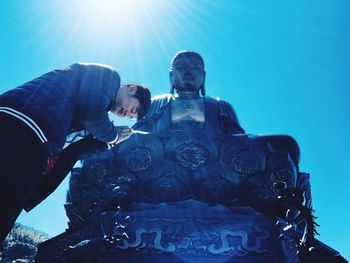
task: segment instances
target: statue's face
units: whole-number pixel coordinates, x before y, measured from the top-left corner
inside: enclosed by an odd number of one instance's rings
[[[182,56],[177,58],[173,65],[173,67],[170,73],[170,81],[177,91],[197,91],[202,85],[204,83],[205,73],[202,63],[200,59],[194,56]]]

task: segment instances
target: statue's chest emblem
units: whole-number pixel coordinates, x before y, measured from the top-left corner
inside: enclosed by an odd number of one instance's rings
[[[208,159],[208,155],[207,151],[203,146],[194,144],[184,144],[175,149],[175,158],[178,163],[182,166],[189,169],[194,170],[203,165],[207,163]]]

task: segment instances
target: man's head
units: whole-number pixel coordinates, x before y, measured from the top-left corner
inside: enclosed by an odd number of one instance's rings
[[[193,51],[182,51],[175,54],[175,55],[172,61],[170,71],[170,76],[171,88],[170,92],[173,93],[175,88],[177,92],[186,91],[191,91],[196,92],[201,89],[202,95],[205,95],[205,91],[204,86],[206,73],[204,69],[204,62],[201,56],[197,53]]]
[[[115,104],[110,111],[116,115],[120,117],[128,117],[134,119],[140,119],[148,112],[151,102],[151,96],[150,92],[148,88],[139,84],[130,83],[121,85],[118,91],[116,98]]]

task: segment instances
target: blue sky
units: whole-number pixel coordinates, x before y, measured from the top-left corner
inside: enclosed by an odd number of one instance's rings
[[[311,174],[313,201],[319,225],[320,239],[341,252],[350,259],[350,229],[346,223],[350,223],[349,201],[350,129],[350,28],[350,2],[346,0],[293,0],[288,1],[206,0],[188,0],[176,1],[154,0],[70,0],[64,1],[24,0],[18,1],[2,0],[0,4],[0,93],[10,89],[55,68],[62,67],[79,61],[111,64],[120,74],[123,82],[134,81],[147,84],[154,95],[167,92],[169,85],[168,73],[171,58],[178,51],[186,49],[198,51],[205,60],[207,74],[206,85],[208,95],[229,101],[234,107],[242,125],[248,133],[256,134],[275,133],[292,135],[298,142],[301,149],[300,170]],[[67,185],[66,180],[56,192],[30,213],[20,215],[19,222],[44,231],[53,236],[64,231],[67,221],[63,207]]]

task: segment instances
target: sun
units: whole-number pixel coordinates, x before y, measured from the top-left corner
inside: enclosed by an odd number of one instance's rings
[[[151,3],[156,1],[144,0],[86,0],[85,3],[85,8],[89,8],[96,11],[107,11],[113,9],[119,9],[122,11],[126,11],[136,9],[145,4],[149,5]]]
[[[70,34],[72,39],[89,44],[108,42],[124,41],[133,38],[133,34],[138,36],[143,34],[144,28],[147,27],[152,17],[156,16],[158,12],[162,12],[162,0],[76,0],[67,2],[63,5],[66,21],[60,21],[60,25],[64,25],[66,29],[69,28]]]

